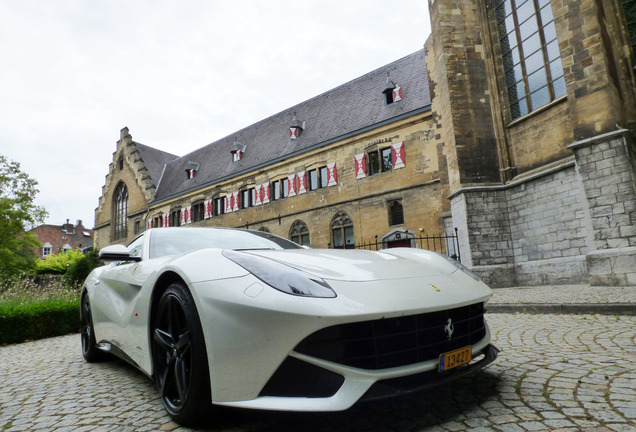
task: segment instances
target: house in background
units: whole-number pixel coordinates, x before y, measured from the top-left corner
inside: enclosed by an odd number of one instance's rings
[[[56,254],[66,251],[76,249],[84,249],[93,245],[93,230],[84,227],[81,220],[77,220],[75,226],[67,219],[65,224],[61,225],[54,225],[46,224],[36,227],[29,231],[36,235],[42,244],[42,248],[39,250],[38,257],[43,258],[49,255]]]

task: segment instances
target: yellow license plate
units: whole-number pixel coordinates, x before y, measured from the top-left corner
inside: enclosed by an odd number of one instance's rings
[[[470,362],[472,358],[472,346],[468,346],[453,351],[441,354],[439,358],[439,372],[442,372]]]

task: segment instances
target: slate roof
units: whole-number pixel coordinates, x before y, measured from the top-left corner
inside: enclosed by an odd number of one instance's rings
[[[420,110],[429,109],[431,104],[425,60],[425,53],[423,49],[313,98],[296,105],[183,156],[169,161],[156,191],[154,202],[161,201],[214,183],[274,162],[304,151],[334,142],[346,136]],[[402,100],[387,105],[382,91],[386,88],[387,72],[390,79],[402,88]],[[289,130],[294,114],[305,123],[305,129],[297,140],[289,140]],[[240,161],[233,162],[230,152],[236,140],[247,147]],[[185,172],[190,162],[200,163],[200,168],[193,179],[187,179]]]
[[[178,156],[135,142],[135,146],[139,152],[140,156],[144,163],[144,165],[147,169],[152,183],[157,186],[163,172],[164,166],[171,161],[179,158]]]

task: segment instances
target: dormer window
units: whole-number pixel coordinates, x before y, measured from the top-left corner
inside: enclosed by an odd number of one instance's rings
[[[200,167],[200,164],[190,161],[189,161],[186,167],[186,178],[189,179],[193,179],[196,175],[196,173]]]
[[[386,104],[388,105],[398,101],[402,99],[402,90],[400,86],[395,83],[387,76],[387,79],[385,88],[382,92],[385,96]]]
[[[231,152],[232,160],[233,162],[237,162],[242,159],[246,149],[246,145],[240,143],[235,140],[232,146]]]
[[[294,140],[298,138],[301,134],[305,127],[305,122],[297,119],[295,112],[291,124],[289,128],[289,136],[290,140]]]

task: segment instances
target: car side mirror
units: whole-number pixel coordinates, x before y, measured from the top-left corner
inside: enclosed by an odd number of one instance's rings
[[[140,261],[142,258],[135,256],[130,257],[130,253],[124,245],[118,244],[105,247],[99,251],[99,258],[104,261]]]

